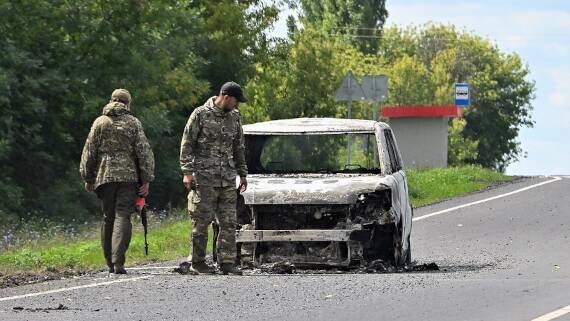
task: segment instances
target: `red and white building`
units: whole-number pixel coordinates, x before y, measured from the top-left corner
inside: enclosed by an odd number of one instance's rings
[[[462,109],[454,105],[438,105],[434,106],[386,106],[382,107],[380,113],[382,117],[387,119],[396,137],[404,163],[407,167],[422,168],[447,167],[448,143],[448,123],[450,117],[460,117],[462,114]]]

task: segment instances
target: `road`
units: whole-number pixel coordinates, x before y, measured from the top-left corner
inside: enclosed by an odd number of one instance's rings
[[[112,318],[128,320],[439,320],[552,320],[570,320],[570,178],[554,179],[550,177],[529,179],[416,210],[412,238],[414,260],[419,263],[436,262],[442,271],[382,274],[254,275],[248,276],[183,276],[170,273],[168,269],[133,269],[128,276],[112,277],[102,275],[50,282],[0,290],[0,320],[108,320]],[[61,304],[66,310],[46,310],[56,308]]]

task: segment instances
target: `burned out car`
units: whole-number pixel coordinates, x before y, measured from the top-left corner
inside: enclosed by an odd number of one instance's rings
[[[393,133],[386,123],[364,120],[321,118],[300,118],[262,122],[244,126],[249,187],[238,199],[238,216],[247,220],[236,233],[242,260],[247,256],[256,265],[286,260],[298,266],[322,265],[343,267],[360,266],[379,260],[400,267],[410,263],[411,257],[410,237],[412,220],[412,209],[409,202],[407,181],[399,151]]]

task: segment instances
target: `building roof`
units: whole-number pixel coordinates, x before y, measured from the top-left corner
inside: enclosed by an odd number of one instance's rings
[[[337,134],[350,133],[373,133],[376,125],[382,125],[383,123],[371,120],[348,119],[332,118],[296,118],[294,119],[289,119],[275,120],[251,124],[243,126],[244,134],[249,135],[277,135],[314,134],[333,133]]]
[[[436,105],[432,106],[388,106],[382,107],[381,112],[382,117],[387,118],[432,118],[455,117],[461,116],[463,111],[462,109],[454,105]]]

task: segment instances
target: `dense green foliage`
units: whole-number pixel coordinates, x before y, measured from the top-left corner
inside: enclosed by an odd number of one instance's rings
[[[185,201],[178,163],[179,145],[183,126],[192,110],[217,91],[223,82],[233,80],[244,84],[251,103],[240,106],[245,123],[291,117],[345,117],[347,104],[334,102],[333,95],[343,76],[351,69],[357,77],[367,74],[387,74],[390,78],[389,104],[430,104],[451,102],[453,82],[466,80],[474,86],[473,106],[468,109],[463,120],[454,121],[450,127],[450,160],[452,164],[474,163],[501,170],[522,154],[516,139],[520,127],[533,125],[530,116],[534,87],[527,78],[529,71],[516,54],[505,54],[487,40],[446,26],[382,29],[387,16],[384,0],[318,1],[292,0],[283,2],[297,5],[302,17],[287,20],[290,31],[287,38],[271,39],[267,36],[279,13],[278,5],[263,0],[182,0],[128,1],[0,0],[0,136],[0,229],[15,222],[40,221],[47,218],[65,223],[95,219],[98,206],[95,196],[84,192],[78,172],[79,157],[92,121],[98,116],[114,88],[125,87],[133,94],[133,112],[142,121],[156,156],[156,180],[151,186],[150,204],[160,209],[180,207]],[[363,102],[353,104],[353,118],[374,118],[378,106]]]
[[[304,19],[309,23],[318,26],[322,30],[327,33],[334,36],[342,36],[346,38],[360,50],[364,52],[372,53],[376,53],[378,47],[380,35],[388,15],[386,8],[386,0],[322,0],[318,1],[310,0],[299,0],[304,14]]]
[[[246,122],[250,122],[295,117],[346,117],[346,103],[336,103],[333,98],[342,77],[351,69],[357,77],[366,74],[377,74],[385,71],[382,57],[361,52],[340,38],[327,36],[324,32],[309,25],[302,30],[295,32],[290,40],[281,42],[273,48],[271,55],[273,59],[266,63],[258,63],[254,65],[256,71],[253,77],[247,82],[246,91],[251,97],[251,102],[240,108]],[[370,119],[372,112],[370,103],[353,103],[353,117]]]
[[[230,80],[244,82],[251,73],[251,64],[263,60],[269,43],[264,32],[277,17],[277,8],[260,1],[168,1],[126,1],[0,0],[0,46],[2,53],[0,59],[0,170],[3,174],[0,180],[0,220],[7,221],[8,213],[29,219],[34,216],[83,220],[97,207],[95,197],[84,192],[78,173],[78,160],[91,123],[100,113],[112,90],[119,87],[127,88],[133,95],[133,111],[143,122],[156,156],[158,177],[152,187],[152,204],[161,207],[182,202],[184,198],[177,158],[182,129],[191,111],[217,90],[223,82]]]

